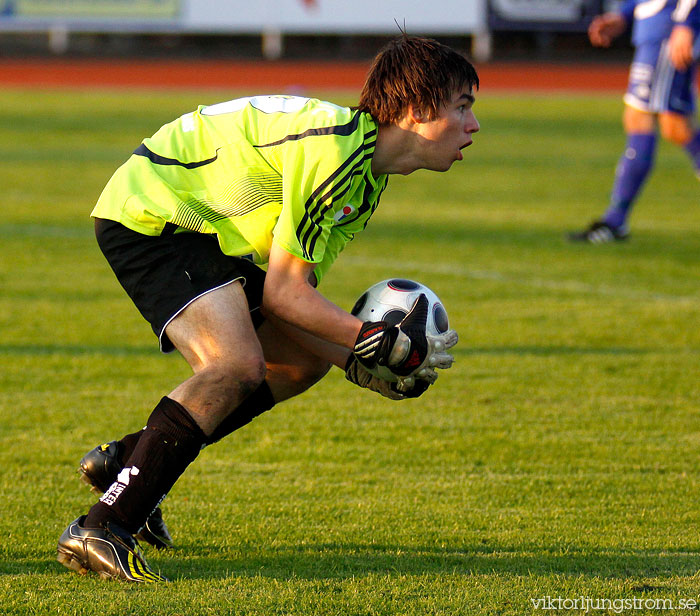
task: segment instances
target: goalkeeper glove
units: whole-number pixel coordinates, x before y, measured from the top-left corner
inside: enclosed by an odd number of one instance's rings
[[[426,327],[429,303],[425,295],[421,294],[407,315],[398,325],[390,326],[386,321],[364,322],[356,340],[353,353],[360,363],[370,370],[376,366],[386,366],[399,377],[417,376],[424,379],[426,370],[436,368],[446,369],[452,365],[454,358],[445,351],[457,343],[458,339],[457,333],[453,330],[435,336],[426,334]]]
[[[362,388],[366,388],[392,400],[400,400],[418,397],[424,393],[437,377],[437,374],[433,372],[435,377],[431,380],[415,379],[412,377],[396,382],[388,382],[369,373],[355,357],[351,354],[346,365],[345,371],[346,379]]]

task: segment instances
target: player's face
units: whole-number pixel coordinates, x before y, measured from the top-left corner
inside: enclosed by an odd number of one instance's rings
[[[418,125],[418,132],[421,137],[424,161],[423,168],[438,171],[447,171],[455,161],[461,161],[463,157],[462,150],[472,144],[472,134],[480,130],[480,126],[473,112],[474,97],[472,92],[456,91],[447,104],[441,108],[439,114],[435,119],[424,121]]]

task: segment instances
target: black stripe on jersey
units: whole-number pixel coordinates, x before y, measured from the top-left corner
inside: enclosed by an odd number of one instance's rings
[[[217,160],[218,156],[218,153],[212,158],[205,160],[193,162],[182,162],[176,159],[164,157],[153,152],[144,144],[142,143],[132,154],[143,156],[147,158],[155,164],[162,165],[172,165],[181,166],[188,169],[192,169],[207,165]]]
[[[353,222],[359,218],[370,208],[369,199],[370,196],[373,191],[373,186],[368,183],[365,187],[364,191],[361,205],[357,208],[353,215],[349,216],[341,221],[336,225],[341,226],[346,225]]]
[[[353,176],[359,174],[364,163],[372,157],[372,152],[362,158],[353,168],[347,176],[342,181],[347,182],[342,190],[335,194],[328,193],[327,197],[320,201],[319,204],[324,203],[328,204],[319,212],[319,219],[322,220],[328,210],[332,208],[334,202],[342,197],[350,188]],[[309,254],[313,254],[316,242],[322,233],[322,226],[318,223],[308,227],[304,239],[308,244],[308,248]],[[341,186],[340,182],[337,186]]]
[[[296,234],[306,258],[311,258],[311,253],[305,244],[316,226],[320,234],[320,221],[330,204],[324,206],[324,202],[329,199],[336,190],[352,177],[354,171],[372,156],[376,140],[360,145],[343,163],[340,167],[327,178],[309,197],[305,205],[305,212],[296,230]],[[365,134],[365,138],[376,135],[376,129]],[[330,185],[332,187],[328,193],[321,195],[322,191],[326,190]],[[356,162],[359,156],[368,150],[370,151]],[[333,181],[342,176],[334,186]],[[349,171],[347,168],[352,165]]]
[[[367,228],[366,227],[370,219],[378,207],[380,202],[381,197],[388,183],[388,176],[386,176],[384,180],[384,184],[381,189],[376,198],[374,205],[371,206],[371,211],[369,215],[366,220],[363,228]],[[366,205],[370,208],[369,204]]]
[[[362,146],[358,147],[338,170],[314,191],[307,202],[307,211],[311,218],[319,218],[319,212],[326,201],[332,197],[333,193],[346,181],[351,181],[351,176],[356,173],[357,167],[373,156],[376,139],[369,141],[366,140],[375,136],[376,130],[366,133],[364,142]],[[355,163],[350,171],[346,172],[344,177],[335,183],[326,194],[319,196],[319,192],[327,187],[344,169],[347,165],[351,164],[356,157],[363,152],[365,153],[359,163]],[[316,200],[316,204],[312,210],[310,206],[313,200]],[[325,213],[326,207],[320,217]]]
[[[308,129],[302,133],[288,135],[277,141],[265,144],[257,145],[253,146],[257,148],[265,148],[279,145],[288,141],[294,141],[313,136],[321,136],[332,135],[347,136],[353,133],[357,128],[359,124],[361,114],[358,111],[353,117],[351,121],[343,125],[337,125],[326,127]]]
[[[324,182],[320,184],[307,200],[306,207],[305,218],[316,216],[318,208],[320,208],[323,201],[329,197],[330,193],[320,196],[320,193],[328,187],[350,165],[351,165],[358,155],[367,150],[372,150],[369,154],[370,158],[376,143],[376,139],[368,142],[367,140],[375,136],[377,131],[373,130],[365,134],[363,144],[356,149],[341,165],[338,169],[329,176]],[[331,187],[331,192],[336,189],[345,179],[344,177]],[[314,201],[318,202],[312,211],[311,207]],[[304,225],[304,218],[299,225],[300,230]],[[366,160],[367,154],[362,160]]]
[[[368,216],[364,226],[365,227],[378,206],[380,198],[388,183],[388,177],[386,177],[383,184],[380,188],[376,199],[374,205],[371,204],[369,200],[374,189],[371,184],[367,184],[364,192],[362,204],[357,209],[353,215],[346,218],[337,224],[337,226],[343,226],[352,223],[364,215],[367,211],[371,209],[370,215]]]
[[[305,223],[303,218],[298,228],[298,234],[303,250],[311,257],[316,242],[322,231],[321,222],[327,212],[333,205],[333,201],[343,195],[349,188],[353,176],[357,174],[366,161],[372,158],[375,141],[364,144],[355,151],[336,172],[329,177],[311,196],[307,201],[305,217],[309,221]],[[318,193],[336,179],[337,180],[324,195],[319,195]],[[345,168],[354,162],[349,170]],[[361,158],[357,159],[359,154],[364,154]],[[336,178],[342,174],[341,179]],[[299,235],[304,230],[303,236]]]

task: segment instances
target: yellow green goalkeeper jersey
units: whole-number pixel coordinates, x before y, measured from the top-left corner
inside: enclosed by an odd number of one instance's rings
[[[148,235],[159,235],[167,222],[185,231],[216,234],[224,254],[245,257],[264,267],[267,263],[272,241],[303,260],[318,264],[315,271],[319,280],[348,242],[366,226],[387,183],[387,176],[373,177],[370,169],[377,136],[377,124],[369,114],[315,99],[287,96],[255,96],[201,107],[164,126],[150,138],[146,139],[108,182],[91,215],[117,221],[133,230]]]

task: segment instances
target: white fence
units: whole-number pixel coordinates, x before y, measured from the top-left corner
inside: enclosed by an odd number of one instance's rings
[[[365,33],[390,34],[398,31],[397,23],[412,33],[467,34],[482,32],[486,27],[486,0],[433,0],[428,3],[418,3],[407,0],[256,0],[252,2],[239,0],[0,0],[0,30],[8,31],[66,29],[73,31],[122,32],[243,33],[255,34],[272,31],[302,34],[348,34]]]
[[[71,32],[206,34],[262,34],[263,52],[267,57],[280,57],[284,46],[283,39],[285,34],[326,35],[396,34],[402,27],[411,34],[472,36],[472,54],[478,59],[487,59],[491,51],[491,30],[584,30],[592,15],[619,0],[434,0],[419,2],[408,0],[96,0],[95,0],[0,0],[0,32],[49,32],[49,47],[58,53],[66,50]]]

